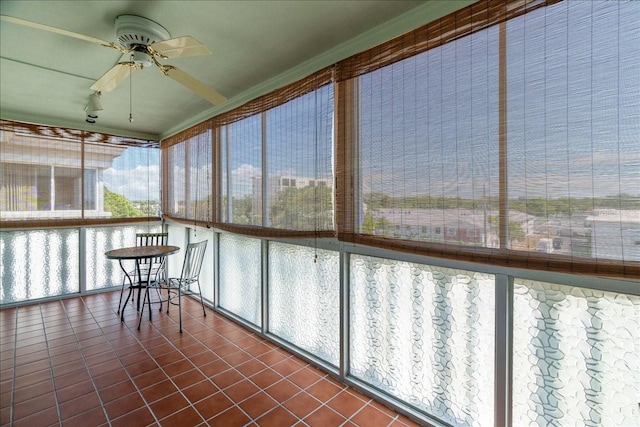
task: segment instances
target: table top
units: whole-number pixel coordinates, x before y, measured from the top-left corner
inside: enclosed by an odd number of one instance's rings
[[[116,249],[105,252],[105,256],[109,259],[143,259],[169,255],[177,252],[181,249],[176,246],[135,246],[133,247],[129,247]]]

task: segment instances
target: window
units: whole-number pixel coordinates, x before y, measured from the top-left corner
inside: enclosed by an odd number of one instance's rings
[[[225,203],[227,221],[235,224],[263,226],[261,205],[263,195],[262,182],[262,120],[261,115],[255,115],[227,125],[222,128],[222,141],[225,148],[225,155],[224,159],[227,169],[223,171],[225,185],[223,198]]]
[[[0,210],[2,219],[17,221],[39,219],[126,218],[159,214],[159,152],[157,144],[95,133],[2,121],[0,125]]]
[[[186,174],[185,163],[186,165],[185,152],[186,144],[175,144],[166,149],[167,157],[166,179],[170,190],[168,200],[165,201],[165,212],[172,216],[179,218],[186,218]]]
[[[554,271],[627,275],[640,266],[640,251],[628,236],[640,228],[640,120],[640,6],[639,2],[513,1],[484,0],[338,64],[338,94],[338,183],[346,183],[346,188],[338,188],[338,236],[344,240],[468,260],[486,260],[488,254],[498,263]],[[420,226],[444,226],[448,239],[410,231]],[[563,236],[563,244],[547,252],[536,252],[536,242]]]
[[[267,199],[268,225],[274,228],[292,230],[325,230],[333,228],[333,215],[332,192],[325,188],[316,187],[315,183],[321,179],[331,179],[332,173],[331,154],[332,150],[333,96],[333,85],[326,85],[283,104],[266,112],[266,153],[268,169],[266,173],[268,182],[284,175],[282,188],[278,189],[271,185],[267,186]]]
[[[355,166],[360,179],[356,203],[364,218],[369,212],[380,222],[386,222],[407,229],[413,226],[444,224],[457,224],[463,216],[474,228],[483,229],[486,215],[497,209],[498,181],[498,101],[496,97],[498,81],[498,28],[491,28],[457,40],[361,76],[357,78],[358,143],[356,158],[360,161]],[[407,234],[397,237],[429,241],[431,236]],[[362,222],[357,229],[363,232]]]
[[[198,125],[163,141],[163,147],[166,151],[167,189],[165,210],[175,217],[186,218],[191,216],[187,194],[212,207],[216,226],[242,233],[263,235],[266,231],[257,231],[256,227],[268,228],[277,235],[301,235],[317,229],[333,235],[333,100],[332,69],[324,69],[302,81],[278,90],[278,96],[267,95]],[[202,190],[199,194],[207,194],[206,201],[193,193],[195,181]],[[195,149],[193,139],[197,133],[211,137],[200,139]],[[192,172],[183,176],[182,168]],[[199,213],[195,222],[201,222]]]
[[[555,254],[580,257],[640,261],[640,253],[625,236],[640,229],[640,92],[640,9],[637,2],[576,2],[568,1],[535,11],[508,22],[506,35],[508,183],[510,213],[521,212],[535,218],[538,226],[527,229],[510,219],[508,246],[517,251],[532,251],[531,242],[554,238],[570,230],[572,243],[553,250]]]

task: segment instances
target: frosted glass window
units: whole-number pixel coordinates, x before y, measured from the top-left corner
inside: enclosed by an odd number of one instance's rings
[[[237,315],[243,319],[258,326],[262,325],[261,318],[261,240],[226,234],[221,234],[219,241],[219,279],[220,283],[219,306]]]
[[[357,255],[351,255],[350,322],[350,373],[363,381],[452,425],[485,426],[494,424],[494,347],[495,281],[492,275]]]
[[[336,366],[339,364],[340,325],[339,270],[339,252],[271,242],[269,246],[269,331],[302,349]]]
[[[584,425],[625,426],[640,425],[640,296],[634,296],[547,283],[516,279],[514,287],[513,388],[513,425],[541,426],[558,425]]]
[[[74,293],[79,292],[79,229],[60,229],[56,230],[7,231],[0,232],[0,275],[1,279],[0,304],[15,302]]]
[[[213,250],[214,234],[213,230],[196,229],[189,229],[190,235],[190,242],[195,243],[207,240],[208,242],[206,248],[200,273],[199,280],[203,299],[213,301],[214,266]],[[169,270],[171,277],[176,277],[180,275],[184,259],[184,252],[170,256],[169,259],[174,257],[179,261],[180,269],[176,270]],[[198,292],[197,283],[190,286],[191,291]]]
[[[107,251],[124,247],[136,246],[136,233],[162,232],[160,224],[151,225],[125,226],[121,225],[113,227],[94,227],[86,229],[86,286],[87,290],[92,290],[106,288],[114,286],[122,286],[123,272],[117,261],[107,259],[104,254]],[[129,266],[128,271],[133,269],[134,261],[125,261],[125,266]]]

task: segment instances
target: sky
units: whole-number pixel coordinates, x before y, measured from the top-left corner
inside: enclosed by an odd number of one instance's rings
[[[509,22],[507,28],[507,148],[509,195],[513,197],[599,197],[623,193],[640,194],[640,24],[640,2],[579,2],[575,1],[542,8]],[[360,77],[361,165],[364,191],[374,191],[394,195],[432,195],[448,197],[479,197],[485,191],[495,197],[498,187],[498,30],[492,27]]]
[[[541,8],[507,23],[507,146],[509,197],[600,197],[626,193],[640,195],[640,23],[640,2],[573,2]],[[498,194],[498,32],[495,26],[359,77],[360,171],[363,192],[375,191],[397,196],[414,195],[473,198]],[[229,171],[233,196],[242,197],[252,192],[251,178],[261,174],[263,165],[270,175],[323,176],[332,173],[333,97],[330,85],[269,111],[266,122],[267,151],[263,157],[260,114],[228,126],[223,153],[223,174]],[[132,199],[159,194],[159,154],[148,161],[145,155],[128,149],[105,173],[107,187]]]
[[[118,157],[114,159],[110,168],[104,170],[103,175],[106,187],[111,191],[123,195],[130,200],[159,200],[160,194],[160,149],[153,149],[129,147]]]

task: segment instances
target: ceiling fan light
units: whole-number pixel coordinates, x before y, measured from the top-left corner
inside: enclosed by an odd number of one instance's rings
[[[92,124],[96,123],[96,119],[98,118],[98,112],[103,110],[100,97],[101,92],[95,92],[89,96],[88,102],[84,109],[86,113],[85,122]]]
[[[86,108],[88,113],[89,112],[94,113],[98,111],[102,111],[103,109],[101,102],[100,96],[100,92],[96,92],[96,93],[90,95],[89,97],[89,101]]]

